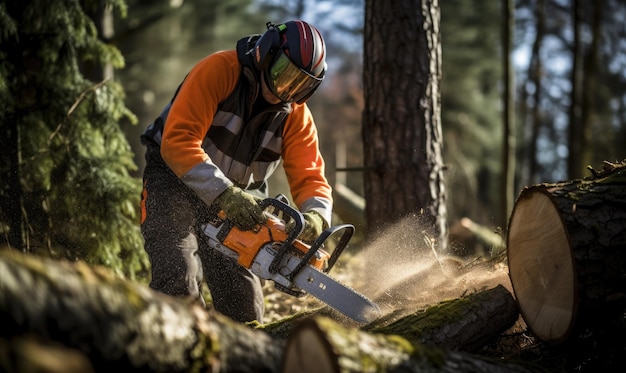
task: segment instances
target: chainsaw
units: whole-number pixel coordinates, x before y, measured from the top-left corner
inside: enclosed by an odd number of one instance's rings
[[[290,206],[283,195],[277,197],[261,200],[260,205],[267,219],[264,223],[258,225],[252,230],[241,230],[221,212],[204,226],[203,230],[207,237],[209,246],[246,268],[262,279],[273,281],[275,288],[295,297],[301,297],[310,294],[353,320],[363,323],[374,321],[380,316],[380,310],[378,306],[361,294],[331,278],[328,274],[354,234],[354,225],[344,224],[327,228],[310,246],[297,238],[304,228],[304,219],[301,213]],[[295,223],[294,227],[287,232],[286,223],[291,218]]]

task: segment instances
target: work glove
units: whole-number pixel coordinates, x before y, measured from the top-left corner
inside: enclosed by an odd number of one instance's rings
[[[304,219],[304,227],[302,233],[297,237],[302,241],[308,244],[312,244],[321,234],[324,229],[328,228],[327,224],[324,218],[320,214],[315,211],[310,211],[302,214]],[[295,228],[295,222],[293,219],[288,222],[286,230],[289,232]]]
[[[225,214],[227,218],[234,222],[241,230],[252,230],[257,224],[267,221],[259,204],[261,200],[244,191],[240,188],[235,186],[230,186],[215,199],[214,201]]]

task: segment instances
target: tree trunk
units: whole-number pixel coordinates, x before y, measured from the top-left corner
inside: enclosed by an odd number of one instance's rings
[[[299,312],[295,314],[270,323],[258,326],[257,329],[263,331],[274,338],[281,339],[287,339],[292,330],[302,321],[316,316],[323,316],[330,317],[331,312],[329,307],[324,306],[315,309]]]
[[[372,323],[360,326],[336,314],[332,309],[325,307],[299,313],[259,327],[263,331],[276,338],[287,339],[292,332],[303,321],[320,316],[331,319],[347,327],[358,328],[364,332],[380,334],[398,335],[414,343],[434,345],[448,349],[474,352],[484,347],[514,325],[520,316],[517,305],[510,292],[502,284],[493,288],[468,295],[463,297],[442,302],[424,309],[405,309],[397,308]]]
[[[582,31],[584,27],[583,17],[584,13],[584,1],[580,0],[573,0],[571,5],[572,9],[572,14],[571,31],[573,38],[571,49],[571,59],[572,63],[570,75],[570,81],[571,87],[569,97],[568,120],[568,146],[569,152],[567,164],[568,168],[568,177],[572,179],[579,178],[583,176],[584,167],[581,167],[582,163],[582,146],[583,142],[582,131],[582,93],[581,87],[583,67],[582,61],[583,45]]]
[[[21,254],[12,250],[0,250],[0,318],[3,324],[0,333],[0,339],[15,340],[27,335],[35,335],[46,341],[55,342],[70,349],[79,351],[87,357],[97,371],[129,370],[151,372],[180,372],[185,371],[238,372],[257,371],[276,372],[282,355],[282,342],[274,340],[263,332],[254,330],[215,312],[209,312],[190,300],[170,297],[154,292],[148,288],[113,276],[109,271],[79,263],[62,262]]]
[[[327,318],[319,316],[307,319],[298,325],[287,341],[282,368],[284,372],[314,373],[321,372],[329,373],[338,372],[346,373],[357,372],[401,372],[405,373],[418,372],[536,372],[541,371],[536,367],[529,367],[508,362],[493,360],[464,352],[452,351],[434,346],[430,346],[410,341],[400,336],[368,333],[355,329],[346,328]]]
[[[593,158],[593,154],[597,152],[594,148],[593,127],[597,125],[597,106],[595,102],[598,98],[599,94],[598,90],[602,83],[598,84],[599,58],[603,35],[603,20],[602,16],[604,5],[604,0],[593,1],[590,11],[592,12],[591,23],[591,41],[587,51],[584,53],[583,64],[582,88],[581,101],[581,121],[580,125],[581,131],[581,141],[579,145],[581,152],[579,169],[583,170],[590,165],[599,160]]]
[[[448,349],[475,352],[497,337],[502,333],[514,325],[519,316],[518,308],[510,292],[502,284],[491,289],[469,295],[465,297],[443,302],[424,311],[419,311],[386,325],[382,319],[377,325],[373,324],[362,329],[375,333],[399,335],[414,343],[422,343]]]
[[[626,194],[626,161],[619,164],[606,163],[601,173],[593,171],[594,177],[552,184],[533,185],[522,190],[516,202],[510,221],[507,240],[509,273],[520,311],[530,330],[541,340],[558,343],[594,330],[613,330],[614,326],[623,324],[623,317],[626,306]]]
[[[502,0],[503,19],[502,20],[502,46],[503,50],[502,57],[504,90],[503,97],[503,111],[502,115],[503,131],[502,154],[502,171],[500,193],[500,199],[501,203],[498,219],[500,226],[506,226],[508,222],[507,218],[514,204],[515,160],[516,147],[515,146],[516,135],[515,126],[515,106],[514,93],[515,89],[513,69],[513,65],[511,60],[512,48],[514,38],[515,22],[514,13],[515,9],[514,0]]]
[[[443,180],[442,140],[440,111],[441,45],[439,29],[439,8],[437,0],[424,0],[418,1],[401,0],[392,2],[366,1],[365,8],[363,81],[365,104],[363,115],[364,176],[365,212],[369,236],[407,216],[414,215],[423,215],[426,226],[433,227],[433,240],[438,249],[445,252],[447,245],[445,190]]]
[[[543,83],[544,73],[543,60],[541,54],[545,35],[546,17],[545,0],[538,0],[536,4],[535,14],[536,22],[536,33],[532,48],[531,60],[528,69],[528,75],[535,88],[532,95],[533,101],[531,114],[530,137],[527,141],[530,143],[527,155],[530,159],[529,176],[530,180],[536,180],[539,172],[539,162],[537,158],[538,150],[539,134],[544,121],[544,115],[542,114],[541,103],[543,97],[542,93],[544,92]]]

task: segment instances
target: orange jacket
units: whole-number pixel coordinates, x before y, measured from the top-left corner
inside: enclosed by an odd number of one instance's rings
[[[301,211],[316,210],[330,223],[332,207],[332,190],[324,175],[325,165],[319,150],[317,130],[311,113],[306,104],[282,104],[262,116],[246,118],[246,111],[252,107],[254,97],[259,94],[259,86],[255,79],[240,92],[242,82],[250,81],[251,71],[243,69],[236,50],[215,53],[204,58],[192,68],[182,84],[172,104],[159,140],[163,159],[178,177],[196,192],[208,205],[230,185],[235,184],[245,189],[253,189],[268,179],[282,160],[293,200]],[[263,140],[254,147],[241,147],[238,143],[226,141],[245,132],[250,126],[259,126],[256,135]],[[273,117],[284,118],[277,128],[268,130],[261,129]],[[253,98],[243,105],[240,96],[246,91]],[[249,154],[249,162],[242,159],[242,151]],[[245,141],[257,141],[252,137],[244,135]]]

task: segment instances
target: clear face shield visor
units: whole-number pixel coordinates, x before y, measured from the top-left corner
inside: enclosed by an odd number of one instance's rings
[[[269,87],[276,97],[285,102],[290,102],[294,101],[299,102],[310,96],[323,80],[323,77],[318,78],[310,74],[293,64],[286,54],[281,51],[273,64],[269,69],[267,77]]]

